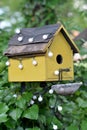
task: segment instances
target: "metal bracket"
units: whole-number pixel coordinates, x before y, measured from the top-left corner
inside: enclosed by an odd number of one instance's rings
[[[65,68],[63,69],[59,69],[59,81],[63,80],[62,79],[62,72],[69,72],[70,70],[70,68]]]

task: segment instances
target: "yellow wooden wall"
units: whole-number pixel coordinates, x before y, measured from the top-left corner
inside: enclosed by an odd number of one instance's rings
[[[58,80],[58,76],[54,75],[54,71],[57,70],[65,68],[70,68],[70,72],[65,72],[61,73],[63,74],[63,79],[61,80],[72,80],[74,78],[73,75],[73,53],[70,46],[65,39],[61,32],[59,32],[55,37],[51,46],[49,47],[48,51],[51,50],[49,51],[53,52],[53,57],[50,57],[50,59],[47,55],[49,54],[46,54],[46,69],[47,79],[50,80]],[[63,59],[63,60],[62,64],[58,64],[56,60],[56,57],[58,54],[62,55]]]
[[[39,56],[34,58],[37,62],[39,63],[35,66],[32,64],[33,58],[27,58],[23,58],[22,62],[23,66],[23,69],[22,70],[18,68],[18,66],[20,63],[20,61],[16,59],[10,59],[10,65],[8,69],[9,79],[9,81],[13,81],[15,82],[20,81],[18,82],[23,81],[44,81],[46,79],[45,74],[46,76],[45,72],[46,74],[45,70],[46,72],[45,65],[45,57],[43,56]]]

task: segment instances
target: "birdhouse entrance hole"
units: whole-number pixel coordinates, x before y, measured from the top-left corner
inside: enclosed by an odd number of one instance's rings
[[[62,64],[63,60],[62,55],[58,54],[60,55],[57,55],[56,60],[58,64]]]

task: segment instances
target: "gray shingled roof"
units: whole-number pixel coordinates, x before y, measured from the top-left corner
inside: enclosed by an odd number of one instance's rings
[[[49,41],[51,41],[53,39],[54,35],[59,28],[60,30],[61,25],[59,22],[58,24],[48,25],[42,27],[28,28],[24,28],[19,31],[19,33],[14,35],[10,40],[8,45],[8,49],[5,51],[4,55],[5,55],[9,57],[22,56],[27,56],[25,55],[31,56],[29,55],[43,54],[45,53],[48,46]],[[71,47],[73,51],[74,52],[78,52],[78,49],[76,47],[67,35],[66,33],[63,29],[62,27],[61,32],[64,36],[67,41]]]
[[[12,46],[17,45],[18,46],[27,44],[42,43],[48,43],[49,41],[53,36],[56,31],[57,29],[58,31],[58,27],[59,29],[61,25],[59,24],[56,24],[52,25],[47,25],[43,27],[28,28],[25,28],[21,29],[20,33],[13,36],[9,42],[9,45],[14,45]],[[19,37],[23,37],[23,40],[21,42],[19,41],[18,40]],[[47,38],[45,39],[42,37],[45,35],[47,35]],[[33,41],[31,42],[29,42],[29,38],[30,39],[33,38]]]

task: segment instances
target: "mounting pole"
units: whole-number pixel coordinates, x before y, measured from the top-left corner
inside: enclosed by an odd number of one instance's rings
[[[26,87],[25,82],[21,82],[21,95],[24,91],[25,92]]]

